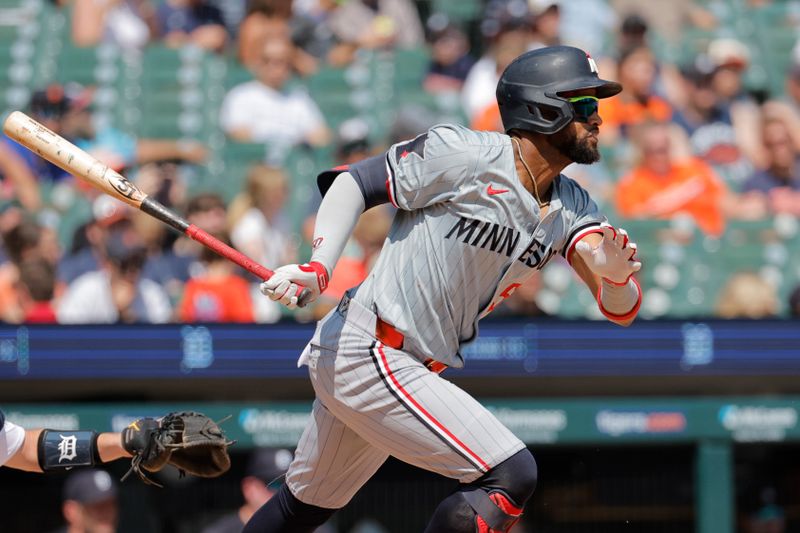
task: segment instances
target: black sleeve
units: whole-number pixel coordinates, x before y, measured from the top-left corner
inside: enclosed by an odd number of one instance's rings
[[[348,172],[353,176],[365,199],[365,210],[375,206],[390,202],[386,187],[387,174],[385,154],[365,159],[354,164],[337,167],[320,173],[317,178],[317,183],[321,194],[323,198],[338,175],[344,172]]]
[[[0,432],[3,429],[5,420],[5,416],[2,410],[0,410]]]

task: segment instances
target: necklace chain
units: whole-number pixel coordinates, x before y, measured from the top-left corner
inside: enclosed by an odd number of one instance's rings
[[[526,170],[533,184],[533,193],[536,200],[540,208],[548,206],[550,203],[549,199],[547,202],[543,202],[540,197],[536,180],[531,171],[527,163],[523,157],[519,141],[515,137],[511,137],[511,139],[516,145],[519,158],[522,164]]]

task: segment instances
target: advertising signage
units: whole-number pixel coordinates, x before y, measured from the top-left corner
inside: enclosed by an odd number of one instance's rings
[[[787,397],[774,399],[736,398],[681,398],[646,399],[638,398],[603,399],[599,398],[536,401],[530,400],[483,400],[496,417],[525,442],[532,445],[567,444],[662,443],[712,440],[742,443],[800,441],[800,426],[798,420],[800,397]],[[1,406],[8,419],[26,427],[45,427],[63,429],[95,429],[101,431],[120,431],[135,419],[145,416],[160,416],[170,411],[187,409],[203,411],[214,419],[231,418],[222,425],[230,438],[238,441],[237,447],[268,446],[295,446],[311,413],[311,402],[283,402],[278,403],[211,403],[154,405],[148,404],[6,404]]]
[[[708,322],[638,321],[627,329],[606,322],[510,319],[482,322],[477,340],[462,348],[466,368],[447,371],[461,377],[534,377],[721,376],[800,375],[800,327],[792,321],[712,321]],[[220,378],[273,378],[306,376],[305,370],[296,368],[296,360],[314,330],[311,324],[281,323],[268,325],[6,326],[0,327],[0,381],[9,379]],[[615,414],[603,424],[614,423]]]

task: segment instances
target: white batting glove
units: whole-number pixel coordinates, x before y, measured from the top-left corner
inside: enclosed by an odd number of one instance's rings
[[[578,242],[575,249],[580,255],[588,267],[596,274],[605,280],[616,285],[625,285],[634,273],[641,269],[642,264],[635,256],[637,248],[636,244],[629,241],[627,233],[623,228],[616,229],[607,224],[602,226],[603,234],[603,239],[596,248],[584,240]]]
[[[311,294],[301,303],[305,305],[314,301],[327,289],[329,276],[325,266],[318,262],[309,262],[311,263],[285,265],[275,270],[273,276],[268,280],[261,283],[260,291],[274,301],[278,301],[290,309],[298,307],[298,298],[303,288],[307,288]]]

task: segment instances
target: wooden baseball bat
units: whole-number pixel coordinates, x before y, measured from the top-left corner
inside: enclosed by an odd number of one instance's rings
[[[264,280],[271,278],[274,272],[265,267],[189,222],[159,202],[149,197],[124,177],[103,163],[20,111],[13,111],[5,121],[3,129],[8,136],[40,156],[105,193],[134,207],[163,222],[192,239],[211,249]],[[298,306],[303,307],[311,293],[309,289],[301,287],[298,292]]]

